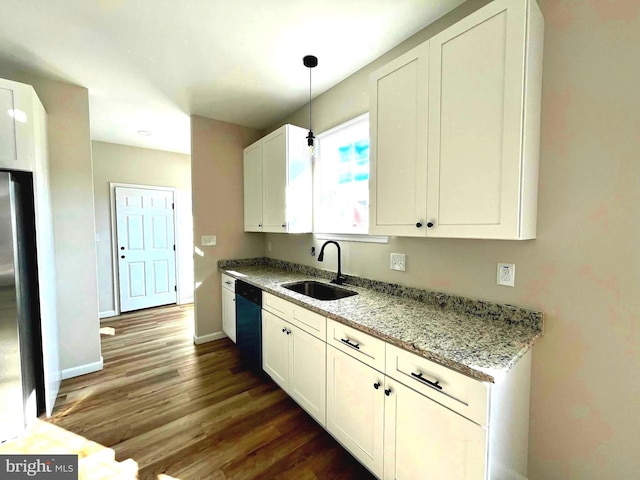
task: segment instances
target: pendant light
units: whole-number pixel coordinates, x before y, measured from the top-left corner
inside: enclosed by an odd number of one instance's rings
[[[311,79],[312,81],[312,69],[318,65],[318,60],[316,56],[308,55],[303,58],[303,63],[305,67],[309,68],[309,132],[307,136],[307,143],[311,157],[314,158],[315,152],[315,148],[314,141],[315,137],[312,130],[312,108],[311,104],[312,96],[312,89],[311,91],[312,84]]]

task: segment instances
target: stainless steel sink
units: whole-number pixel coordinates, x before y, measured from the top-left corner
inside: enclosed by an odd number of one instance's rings
[[[298,282],[282,285],[285,288],[319,300],[334,300],[356,295],[356,292],[332,285],[315,281],[301,281]]]

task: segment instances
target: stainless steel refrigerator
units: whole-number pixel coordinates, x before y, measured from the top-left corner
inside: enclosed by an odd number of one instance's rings
[[[35,218],[32,174],[24,172],[12,172],[0,171],[0,443],[19,436],[27,424],[44,410],[44,383],[42,362],[42,345],[38,288],[35,233]]]

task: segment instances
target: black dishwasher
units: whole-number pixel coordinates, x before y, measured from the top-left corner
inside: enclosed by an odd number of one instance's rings
[[[258,371],[262,371],[261,315],[262,291],[256,287],[240,280],[236,280],[236,300],[235,304],[236,308],[236,344],[244,361],[247,366]]]

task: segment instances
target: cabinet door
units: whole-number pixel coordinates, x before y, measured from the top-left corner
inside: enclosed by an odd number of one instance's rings
[[[14,114],[14,97],[13,90],[6,88],[0,87],[0,167],[11,168],[15,168],[17,164],[17,152]]]
[[[427,157],[428,84],[429,46],[427,42],[406,53],[372,74],[370,81],[370,139],[371,143],[370,160],[370,233],[409,236],[425,236],[427,189]]]
[[[326,426],[326,344],[322,341],[292,325],[290,339],[290,388],[289,392],[290,396],[322,425]]]
[[[286,125],[262,139],[263,179],[263,232],[286,232],[286,199],[287,177],[287,144]]]
[[[0,79],[0,168],[4,168],[16,170],[33,171],[39,146],[35,143],[41,141],[36,134],[38,118],[38,109],[42,107],[32,87],[21,83]]]
[[[222,310],[223,330],[234,343],[236,342],[236,326],[235,303],[235,293],[227,288],[222,287]]]
[[[244,150],[244,231],[262,231],[263,213],[263,187],[262,152],[261,141],[258,141],[253,144]]]
[[[289,392],[289,337],[291,333],[291,325],[267,311],[262,310],[262,344],[263,366],[264,371],[284,390]]]
[[[457,414],[430,399],[387,377],[385,387],[389,392],[385,405],[385,444],[384,480],[480,480],[485,478],[487,434],[484,428]]]
[[[383,387],[384,383],[382,374],[331,346],[327,346],[327,428],[342,445],[346,448],[365,466],[378,477],[382,477],[383,458],[384,392]]]
[[[518,238],[520,207],[521,164],[525,59],[526,2],[521,0],[496,0],[430,39],[428,201],[428,216],[433,225],[427,235],[437,237],[486,238],[504,239]]]

